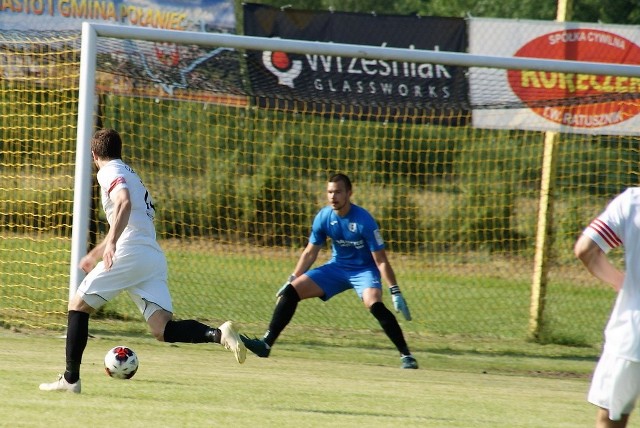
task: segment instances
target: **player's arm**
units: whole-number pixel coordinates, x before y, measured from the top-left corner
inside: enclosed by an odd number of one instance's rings
[[[392,267],[387,257],[386,253],[384,249],[380,249],[372,252],[373,258],[380,272],[382,277],[386,282],[389,287],[397,284],[396,276]]]
[[[295,279],[304,274],[313,264],[316,260],[321,248],[321,243],[325,242],[327,237],[323,229],[323,219],[322,215],[323,211],[321,210],[316,216],[312,224],[312,228],[308,244],[302,252],[291,275],[290,274],[285,283],[279,289],[276,294],[276,298],[279,299],[287,288],[293,283]]]
[[[610,261],[602,249],[598,246],[596,242],[583,233],[578,239],[574,247],[574,253],[577,258],[580,259],[590,273],[602,281],[611,285],[616,291],[620,291],[622,287],[624,279],[624,273],[615,267]]]
[[[131,202],[129,190],[126,188],[122,188],[113,195],[111,197],[114,203],[114,207],[109,230],[105,239],[105,246],[102,257],[106,270],[110,269],[113,264],[113,259],[116,249],[116,243],[128,224],[131,211]]]
[[[101,257],[105,265],[105,269],[109,270],[113,264],[113,259],[116,249],[116,243],[119,238],[126,227],[128,223],[131,211],[131,202],[129,192],[127,188],[121,188],[111,195],[114,205],[109,231],[103,241],[95,247],[85,256],[80,260],[80,267],[83,271],[88,272],[92,269]]]
[[[383,279],[387,282],[392,298],[394,308],[397,312],[401,312],[406,320],[411,320],[412,318],[410,311],[397,283],[396,277],[393,269],[388,259],[384,249],[380,249],[372,252],[372,256],[380,272]]]
[[[104,240],[98,244],[87,253],[79,262],[79,266],[83,271],[87,273],[91,271],[98,261],[104,251],[105,246],[105,242]]]
[[[289,277],[285,283],[279,289],[276,294],[276,298],[279,298],[283,293],[286,288],[298,277],[304,274],[313,264],[316,260],[320,250],[322,246],[311,244],[313,243],[309,242],[303,251],[299,258],[295,268],[293,272]]]
[[[322,247],[318,245],[313,244],[309,242],[301,254],[294,270],[292,274],[298,277],[305,273],[315,262]]]

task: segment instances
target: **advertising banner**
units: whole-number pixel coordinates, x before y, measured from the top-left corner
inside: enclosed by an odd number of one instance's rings
[[[550,71],[504,70],[481,68],[472,68],[470,74],[470,96],[473,106],[473,125],[480,128],[520,129],[597,134],[640,134],[640,78],[555,72]],[[538,21],[520,21],[496,19],[472,18],[469,22],[470,41],[469,48],[471,53],[495,56],[543,58],[623,64],[640,64],[640,30],[635,26],[608,25]]]
[[[234,0],[190,0],[190,2],[161,0],[4,0],[0,12],[0,30],[40,31],[57,30],[80,30],[83,21],[137,26],[164,29],[198,31],[229,30],[235,29]]]
[[[240,78],[240,55],[235,50],[223,47],[209,48],[174,44],[170,41],[160,42],[105,38],[98,41],[98,59],[96,78],[97,92],[135,96],[174,99],[182,99],[215,103],[246,104],[246,97],[233,96],[242,92],[243,85]],[[79,32],[84,21],[129,26],[196,32],[235,31],[234,0],[192,0],[188,2],[160,0],[12,0],[2,2],[0,13],[0,28],[6,36],[36,32],[42,37],[53,39],[64,32]],[[6,61],[0,65],[0,74],[11,81],[29,78],[33,68],[44,78],[53,68],[43,67],[39,56],[25,55],[19,59]],[[57,51],[64,52],[68,47],[59,43],[49,43],[43,50],[53,55]],[[0,52],[9,48],[0,43]],[[25,67],[25,61],[34,67]],[[14,55],[8,58],[18,58]]]
[[[434,111],[451,110],[445,115],[463,123],[468,114],[467,107],[468,87],[464,68],[435,64],[421,64],[392,61],[337,57],[308,53],[303,55],[283,52],[267,52],[250,51],[248,55],[248,70],[253,93],[259,97],[274,98],[288,101],[299,100],[306,103],[307,108],[315,103],[325,107],[330,103],[334,113],[342,115],[355,112],[372,117],[384,110],[384,119],[419,120],[434,120]],[[464,19],[409,16],[381,15],[283,9],[257,4],[244,4],[244,34],[253,36],[390,47],[464,52],[466,48],[466,26]]]

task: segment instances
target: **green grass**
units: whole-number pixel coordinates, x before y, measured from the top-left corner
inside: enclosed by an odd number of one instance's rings
[[[413,316],[413,322],[400,321],[410,344],[415,350],[427,350],[432,343],[424,340],[425,335],[464,336],[497,341],[516,340],[525,343],[528,336],[531,275],[522,273],[530,267],[525,260],[492,258],[479,259],[480,254],[469,254],[467,263],[446,262],[394,254],[391,259]],[[262,334],[272,314],[275,293],[299,256],[299,250],[290,250],[227,245],[204,241],[163,241],[170,267],[169,278],[176,318],[195,318],[214,324],[230,319],[242,322],[250,334]],[[0,324],[23,328],[45,328],[60,332],[66,324],[66,305],[68,297],[68,240],[47,236],[8,235],[3,237],[0,263]],[[556,273],[547,291],[542,342],[596,350],[600,348],[603,329],[614,299],[614,293],[605,286],[584,280],[585,270],[580,266]],[[342,329],[345,343],[357,332],[358,346],[376,346],[372,335],[381,333],[379,325],[350,290],[326,302],[316,299],[304,300],[288,328],[287,335],[296,330],[318,330],[314,337],[329,336],[326,332]],[[138,311],[126,294],[122,294],[104,307],[103,318],[130,321],[119,326],[121,330],[146,331]],[[387,306],[391,307],[390,295],[386,291],[383,298]]]
[[[134,427],[162,426],[167,427],[239,426],[260,427],[475,427],[583,427],[592,425],[596,410],[585,401],[589,375],[595,363],[592,355],[581,358],[563,356],[561,347],[554,348],[531,344],[537,351],[520,352],[478,342],[476,352],[456,349],[457,340],[432,338],[433,350],[415,353],[422,367],[418,370],[401,370],[395,351],[386,346],[368,349],[355,345],[329,346],[307,343],[296,333],[278,343],[269,359],[260,359],[250,355],[244,365],[238,365],[229,352],[217,345],[173,345],[156,342],[146,334],[110,335],[106,331],[114,327],[107,322],[92,322],[92,338],[88,344],[82,369],[83,391],[79,396],[63,393],[46,393],[38,390],[38,383],[54,380],[64,365],[64,340],[51,333],[1,330],[0,381],[0,426],[49,427],[81,426],[104,427],[123,425]],[[109,379],[102,370],[102,358],[108,349],[123,342],[136,350],[141,361],[138,373],[129,381]]]
[[[65,326],[67,252],[62,262],[51,263],[65,249],[64,240],[39,239],[28,253],[8,238],[1,252],[7,267],[0,274],[0,316],[0,344],[0,397],[12,397],[0,401],[0,426],[63,428],[71,423],[64,415],[73,415],[73,425],[99,427],[125,424],[130,426],[195,427],[205,426],[296,427],[579,427],[592,426],[596,410],[585,401],[589,377],[596,363],[604,320],[613,298],[605,287],[571,283],[571,275],[553,283],[549,295],[548,321],[562,328],[554,339],[543,344],[527,341],[525,333],[529,298],[528,280],[494,265],[490,276],[477,271],[480,262],[455,265],[446,272],[407,256],[394,258],[414,319],[411,323],[399,318],[409,345],[421,364],[420,371],[401,371],[396,350],[353,293],[344,293],[326,303],[313,299],[301,302],[295,317],[281,336],[271,358],[265,360],[250,356],[244,365],[237,365],[229,352],[216,345],[170,345],[153,341],[141,316],[125,294],[106,306],[107,312],[91,318],[90,331],[96,337],[89,341],[83,365],[83,395],[40,393],[38,383],[52,381],[64,367],[64,340],[58,338]],[[296,259],[299,251],[270,251],[245,247],[235,250],[207,243],[166,243],[176,318],[195,317],[214,326],[229,318],[238,322],[244,333],[262,335],[272,313],[275,292]],[[130,381],[111,380],[103,374],[102,359],[107,349],[123,343],[136,349],[141,359],[140,372]],[[578,302],[589,311],[579,323],[572,308]]]

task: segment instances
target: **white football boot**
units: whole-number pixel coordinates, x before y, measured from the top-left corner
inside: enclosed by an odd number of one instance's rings
[[[219,329],[221,333],[220,343],[227,349],[231,350],[233,352],[238,363],[242,364],[245,360],[247,351],[245,346],[241,339],[239,334],[235,328],[232,321],[227,321],[220,326]]]
[[[81,383],[80,378],[76,383],[70,384],[72,383],[67,382],[63,375],[59,375],[59,377],[57,381],[50,383],[43,383],[39,385],[39,389],[43,391],[59,391],[75,393],[81,393]]]

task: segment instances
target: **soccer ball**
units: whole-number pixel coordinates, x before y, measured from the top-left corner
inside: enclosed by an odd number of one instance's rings
[[[112,378],[123,379],[130,379],[137,372],[139,365],[139,361],[136,353],[128,347],[124,346],[116,346],[108,351],[104,359],[104,365],[106,373]]]

